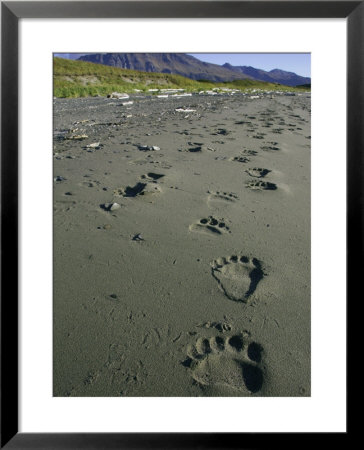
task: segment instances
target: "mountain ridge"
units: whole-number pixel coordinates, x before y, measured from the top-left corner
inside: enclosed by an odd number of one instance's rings
[[[226,63],[222,66],[230,70],[247,75],[256,80],[283,84],[290,86],[294,86],[311,83],[311,78],[307,77],[303,77],[293,72],[286,71],[277,68],[267,71],[261,69],[257,69],[251,66],[233,66],[228,63]]]

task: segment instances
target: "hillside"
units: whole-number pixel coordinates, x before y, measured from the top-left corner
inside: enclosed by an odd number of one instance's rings
[[[149,72],[176,74],[195,80],[207,80],[217,82],[231,81],[239,79],[250,79],[251,77],[247,75],[233,71],[222,66],[201,61],[191,55],[174,53],[107,53],[105,54],[100,53],[81,56],[79,60],[121,68]]]
[[[54,58],[54,97],[84,97],[100,95],[105,96],[114,91],[133,93],[138,92],[150,93],[150,89],[184,89],[189,92],[197,92],[220,87],[243,90],[252,89],[279,90],[293,90],[286,86],[247,79],[216,83],[205,81],[195,81],[185,77],[178,75],[163,73],[145,72],[119,68],[76,60],[77,61],[61,58]]]

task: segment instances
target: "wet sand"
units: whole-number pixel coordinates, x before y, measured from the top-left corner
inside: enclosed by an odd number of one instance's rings
[[[136,95],[127,100],[101,98],[54,99],[54,396],[310,396],[310,94],[266,96],[258,98],[239,94],[172,98],[161,98]]]

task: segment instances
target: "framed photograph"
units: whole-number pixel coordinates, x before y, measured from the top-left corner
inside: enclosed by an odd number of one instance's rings
[[[272,438],[291,446],[298,435],[307,442],[312,433],[335,434],[335,439],[347,439],[347,301],[363,266],[350,256],[361,240],[363,109],[363,2],[164,1],[100,2],[1,2],[1,190],[2,194],[1,375],[1,446],[5,448],[264,448]]]

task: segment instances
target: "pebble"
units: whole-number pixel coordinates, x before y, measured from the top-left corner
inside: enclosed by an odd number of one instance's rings
[[[121,208],[121,205],[117,203],[106,203],[100,206],[107,211],[113,211],[117,210]]]
[[[194,112],[197,110],[192,109],[188,109],[178,108],[174,110],[177,112],[182,112],[186,113],[190,112]]]
[[[129,95],[125,93],[122,93],[114,92],[112,93],[108,95],[107,94],[107,98],[120,99],[128,99],[129,97]]]
[[[110,212],[111,211],[117,210],[121,208],[121,205],[117,203],[113,203],[109,208]]]
[[[88,148],[92,148],[99,149],[100,147],[100,142],[97,142],[89,144],[85,147]]]
[[[72,140],[83,140],[88,138],[89,137],[85,134],[81,134],[83,135],[73,135],[68,137],[67,139]]]
[[[160,149],[160,147],[156,146],[140,145],[138,147],[139,150],[144,151],[159,151]]]
[[[54,179],[55,182],[61,182],[66,180],[67,179],[61,176],[56,176]]]

